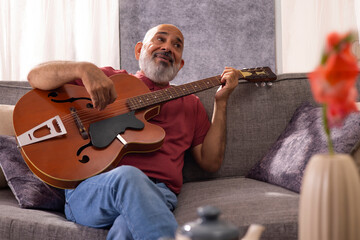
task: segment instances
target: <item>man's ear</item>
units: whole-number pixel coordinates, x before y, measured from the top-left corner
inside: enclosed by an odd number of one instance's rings
[[[136,60],[139,60],[140,56],[140,54],[143,44],[142,42],[138,42],[135,46],[135,56]]]
[[[185,60],[181,59],[181,60],[179,71],[184,65],[184,61]]]

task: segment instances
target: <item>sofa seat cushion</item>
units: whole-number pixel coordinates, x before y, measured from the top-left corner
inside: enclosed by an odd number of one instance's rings
[[[185,183],[179,197],[178,205],[175,211],[175,216],[180,226],[187,222],[197,220],[197,209],[199,206],[212,205],[218,207],[222,213],[220,217],[226,221],[231,223],[238,227],[240,231],[240,238],[244,235],[249,225],[253,223],[262,224],[266,228],[261,239],[276,239],[280,240],[285,239],[297,239],[297,231],[298,207],[299,195],[293,192],[280,187],[259,181],[242,177],[232,178],[206,181]]]
[[[20,208],[15,198],[10,189],[0,189],[0,210],[1,214],[0,223],[0,239],[12,240],[19,239],[25,240],[32,239],[52,239],[56,240],[71,239],[83,240],[96,239],[106,239],[107,230],[90,228],[82,226],[66,220],[64,214],[58,212],[38,210]]]

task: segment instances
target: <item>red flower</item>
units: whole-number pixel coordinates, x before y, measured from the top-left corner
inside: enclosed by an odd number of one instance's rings
[[[326,116],[330,127],[337,126],[341,126],[345,118],[352,112],[358,112],[355,102],[357,98],[357,90],[355,85],[358,73],[357,60],[355,56],[350,51],[352,35],[350,33],[342,35],[335,33],[328,35],[326,51],[323,57],[322,64],[315,69],[316,70],[308,75],[310,82],[314,98],[319,103],[325,104],[327,107],[327,112]]]

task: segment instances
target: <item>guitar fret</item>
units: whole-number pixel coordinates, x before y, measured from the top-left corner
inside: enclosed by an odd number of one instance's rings
[[[181,97],[183,94],[181,90],[177,87],[173,87],[173,90],[176,96],[177,97]]]
[[[200,83],[199,81],[199,85],[201,89],[205,89],[206,85],[202,80]]]
[[[174,95],[172,90],[170,89],[172,88],[168,88],[164,91],[167,93],[167,97],[170,99],[174,98]]]
[[[191,93],[194,93],[195,91],[195,86],[194,88],[193,84],[188,85],[190,86],[192,90]]]

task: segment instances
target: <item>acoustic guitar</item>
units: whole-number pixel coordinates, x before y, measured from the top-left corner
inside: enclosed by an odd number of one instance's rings
[[[43,181],[50,185],[60,188],[75,188],[81,181],[98,174],[112,169],[118,165],[125,154],[136,152],[147,152],[154,151],[160,148],[165,136],[165,131],[160,127],[147,121],[160,112],[161,103],[221,85],[220,76],[213,77],[152,92],[147,87],[142,81],[133,76],[124,74],[111,75],[118,96],[117,100],[102,111],[94,109],[89,95],[84,87],[70,84],[66,84],[58,89],[47,91],[34,89],[25,94],[17,103],[14,110],[13,121],[18,144],[21,149],[21,153],[30,170]],[[276,80],[276,75],[267,67],[240,70],[241,75],[240,79],[255,82],[263,82]]]

